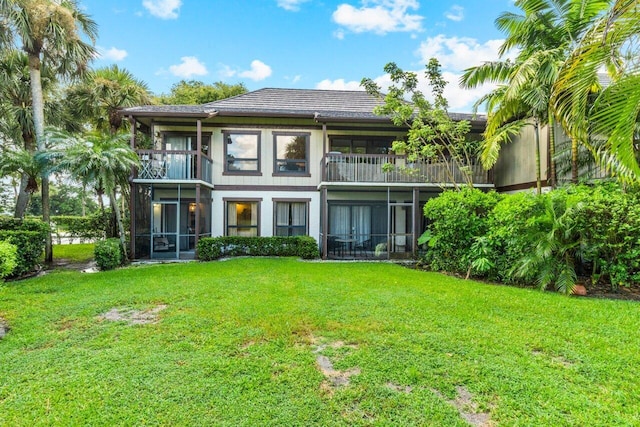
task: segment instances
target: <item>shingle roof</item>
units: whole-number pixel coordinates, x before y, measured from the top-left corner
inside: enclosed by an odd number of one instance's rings
[[[374,108],[383,102],[363,91],[291,89],[266,88],[229,98],[200,105],[180,105],[144,106],[125,109],[124,113],[149,115],[156,114],[205,116],[210,115],[233,116],[287,117],[315,118],[319,121],[327,120],[386,121],[387,119],[373,113]],[[470,114],[452,113],[452,118],[459,120],[484,120],[482,116],[474,117]]]
[[[315,90],[266,88],[242,95],[205,104],[205,107],[217,110],[220,114],[237,113],[246,113],[270,115],[302,116],[331,118],[382,119],[373,113],[373,108],[382,103],[378,100],[364,91]]]

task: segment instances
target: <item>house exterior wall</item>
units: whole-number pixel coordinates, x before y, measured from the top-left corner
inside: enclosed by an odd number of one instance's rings
[[[214,191],[212,202],[212,234],[215,236],[221,236],[225,235],[225,200],[255,200],[259,201],[259,228],[258,232],[260,236],[274,236],[274,207],[276,202],[280,200],[308,202],[308,214],[307,219],[308,231],[308,235],[318,240],[320,239],[320,193],[316,191],[314,192],[300,191],[273,191],[250,190],[246,191]]]
[[[533,125],[528,125],[523,128],[520,134],[512,138],[511,142],[502,145],[499,158],[494,168],[494,182],[496,189],[504,191],[525,189],[535,187],[536,183],[535,150],[535,130]],[[542,185],[545,186],[548,174],[548,144],[549,136],[548,127],[543,127],[540,136],[540,152]]]

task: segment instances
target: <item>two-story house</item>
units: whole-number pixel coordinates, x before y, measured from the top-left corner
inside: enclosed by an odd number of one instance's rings
[[[125,109],[123,113],[132,123],[132,146],[140,156],[141,166],[132,180],[131,213],[132,252],[136,258],[193,258],[198,239],[207,236],[283,236],[310,235],[318,240],[324,258],[401,258],[410,256],[416,251],[416,240],[424,228],[423,205],[449,185],[443,164],[423,162],[407,165],[406,159],[391,152],[392,141],[403,138],[405,131],[372,112],[379,101],[365,92],[285,89],[263,89],[235,97],[197,106],[144,106]],[[491,174],[474,164],[474,182],[478,187],[493,188]],[[471,120],[473,139],[484,130],[485,120],[458,113],[454,118]],[[384,164],[410,167],[413,173],[403,172],[403,168],[385,172]]]

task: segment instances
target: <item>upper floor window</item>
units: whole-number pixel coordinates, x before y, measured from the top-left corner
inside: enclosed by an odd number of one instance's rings
[[[224,132],[223,136],[225,143],[225,172],[229,173],[244,174],[260,174],[260,132],[243,131],[241,132]]]
[[[340,152],[344,154],[390,154],[393,138],[379,138],[357,137],[332,137],[330,140],[330,151],[336,152]]]
[[[309,149],[309,133],[274,133],[274,174],[306,174],[309,172],[308,165],[309,161],[308,157]]]

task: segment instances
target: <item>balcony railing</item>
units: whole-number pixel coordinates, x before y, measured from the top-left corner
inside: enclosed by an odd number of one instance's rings
[[[370,154],[354,154],[328,153],[323,160],[324,169],[323,180],[327,182],[366,183],[432,183],[443,184],[455,182],[461,184],[466,182],[463,172],[453,164],[423,160],[415,162],[407,162],[405,156]],[[481,165],[475,164],[470,166],[474,184],[491,184],[491,177],[489,171],[484,170]],[[387,173],[383,167],[386,163],[390,165],[390,169]]]
[[[157,150],[137,150],[141,165],[138,174],[138,178],[142,179],[165,180],[198,180],[196,166],[198,155],[197,151],[179,151]],[[200,154],[201,174],[201,180],[212,184],[212,163],[211,159],[203,154]]]

